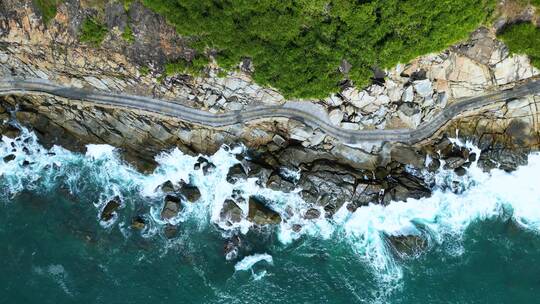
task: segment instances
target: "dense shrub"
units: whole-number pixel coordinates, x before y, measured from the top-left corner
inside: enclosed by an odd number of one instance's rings
[[[252,57],[255,68],[255,80],[260,83],[274,86],[290,97],[322,97],[337,89],[337,84],[344,77],[338,71],[338,66],[343,58],[353,65],[349,77],[359,86],[368,84],[371,74],[370,69],[375,66],[386,68],[401,62],[405,62],[419,55],[440,50],[452,43],[466,37],[468,33],[485,20],[494,4],[494,0],[360,0],[356,1],[342,0],[141,0],[146,6],[163,15],[174,25],[179,33],[197,39],[193,45],[201,51],[207,48],[218,50],[217,60],[223,68],[232,68],[244,57]]]
[[[515,53],[528,55],[531,60],[532,65],[540,69],[540,29],[530,23],[519,23],[517,24],[511,25],[504,30],[498,37],[507,44],[511,52]]]
[[[105,25],[102,24],[97,20],[93,18],[88,18],[83,21],[81,28],[81,32],[80,41],[88,43],[93,46],[98,47],[102,42],[104,38],[108,31]]]
[[[57,10],[57,6],[60,2],[60,0],[33,0],[34,5],[37,7],[41,14],[43,19],[44,23],[47,24],[56,16]]]

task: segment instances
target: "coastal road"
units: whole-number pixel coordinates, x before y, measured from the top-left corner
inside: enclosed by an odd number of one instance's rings
[[[286,118],[300,121],[313,128],[318,129],[346,144],[353,145],[368,142],[394,142],[413,143],[418,142],[431,136],[449,121],[459,114],[495,103],[540,93],[540,80],[531,80],[507,90],[500,90],[489,94],[458,100],[449,105],[429,121],[423,123],[415,129],[356,130],[343,129],[330,123],[327,113],[320,107],[308,102],[288,102],[282,105],[267,105],[248,107],[242,110],[216,114],[193,108],[174,102],[146,97],[85,90],[78,88],[62,86],[43,79],[0,79],[0,95],[36,95],[45,94],[98,105],[139,110],[176,118],[183,121],[215,128],[244,124],[258,120],[269,120],[277,118]]]

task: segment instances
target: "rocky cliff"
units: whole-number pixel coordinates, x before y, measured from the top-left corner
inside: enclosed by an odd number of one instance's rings
[[[249,157],[243,160],[244,165],[231,170],[230,179],[257,176],[263,185],[284,191],[300,188],[300,193],[308,202],[323,206],[329,215],[347,201],[352,209],[370,202],[386,202],[430,195],[429,181],[425,179],[422,170],[433,172],[441,166],[460,175],[477,156],[468,149],[455,147],[447,138],[458,134],[482,148],[480,163],[487,169],[499,166],[509,171],[526,162],[529,151],[538,149],[540,140],[538,96],[502,102],[461,115],[440,130],[430,139],[412,146],[385,142],[362,147],[350,147],[297,121],[281,119],[219,129],[213,129],[147,113],[88,105],[52,96],[0,96],[0,116],[4,121],[3,134],[15,136],[14,121],[33,128],[45,144],[58,144],[73,150],[80,150],[88,143],[106,143],[122,149],[127,160],[142,170],[152,170],[154,156],[161,151],[177,147],[189,154],[211,154],[224,144],[235,145],[242,143],[249,148]],[[46,25],[31,1],[4,0],[0,5],[0,77],[38,77],[66,85],[104,91],[159,97],[216,113],[241,109],[249,105],[284,103],[284,97],[274,89],[262,87],[251,80],[249,60],[240,63],[237,71],[223,75],[215,64],[211,64],[202,76],[166,75],[163,66],[167,61],[194,56],[195,50],[188,49],[185,38],[179,36],[164,20],[135,1],[127,10],[119,3],[111,1],[103,12],[80,0],[69,0],[60,5],[56,17]],[[322,100],[303,100],[322,105],[328,112],[332,123],[348,129],[376,129],[415,128],[460,98],[481,94],[506,86],[510,87],[523,80],[538,75],[526,56],[509,54],[505,45],[496,39],[494,29],[480,28],[469,39],[438,54],[430,54],[381,73],[368,88],[356,88],[351,83],[344,84],[342,91]],[[81,23],[85,17],[103,14],[109,31],[100,47],[93,47],[79,41]],[[136,40],[130,42],[120,38],[128,19]],[[301,171],[298,180],[283,172]]]

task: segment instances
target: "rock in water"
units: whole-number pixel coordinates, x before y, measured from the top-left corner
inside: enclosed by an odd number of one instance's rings
[[[177,197],[172,195],[167,195],[165,198],[165,203],[163,208],[161,212],[161,215],[162,219],[169,219],[174,217],[178,214],[181,209],[181,202],[180,198]]]
[[[137,230],[141,230],[145,228],[146,223],[143,217],[141,216],[137,216],[132,219],[131,227]]]
[[[258,225],[278,224],[282,221],[280,215],[276,212],[265,206],[265,205],[258,197],[251,196],[249,199],[249,209],[248,218],[254,223]]]
[[[169,180],[168,180],[159,186],[162,192],[166,193],[170,192],[174,192],[174,187],[173,183]]]
[[[199,200],[201,196],[200,190],[195,186],[193,185],[183,183],[179,191],[189,202],[195,202]]]
[[[387,235],[386,238],[389,244],[395,251],[395,253],[402,257],[412,257],[417,255],[427,248],[427,240],[421,236],[417,235],[405,235],[395,236]]]
[[[6,163],[11,161],[15,159],[17,157],[14,154],[10,154],[6,156],[3,158],[3,161]]]
[[[239,223],[242,219],[244,215],[242,209],[238,206],[234,200],[230,199],[226,199],[223,205],[222,209],[220,213],[220,217],[221,221],[226,222],[229,226],[235,223]]]
[[[304,215],[304,218],[307,219],[316,219],[320,217],[321,213],[318,209],[313,208],[309,208]]]
[[[116,211],[121,205],[119,201],[119,198],[114,198],[108,202],[102,211],[100,217],[102,221],[108,221],[112,219]]]

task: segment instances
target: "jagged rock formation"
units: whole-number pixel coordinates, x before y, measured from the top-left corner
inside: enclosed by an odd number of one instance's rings
[[[245,176],[257,176],[263,185],[286,192],[300,186],[302,198],[331,214],[346,202],[353,202],[347,206],[351,210],[370,202],[384,203],[429,195],[429,184],[408,168],[436,170],[443,159],[448,167],[460,175],[471,159],[470,151],[455,151],[443,135],[455,136],[455,130],[479,144],[483,152],[480,160],[486,169],[499,165],[509,170],[526,161],[526,152],[539,147],[539,136],[537,96],[496,104],[488,108],[471,112],[451,122],[431,139],[412,147],[391,143],[361,147],[347,146],[297,121],[280,119],[272,122],[255,122],[249,125],[212,129],[146,113],[84,105],[60,98],[29,96],[0,97],[0,118],[7,122],[11,110],[17,121],[33,128],[45,144],[58,144],[73,150],[83,149],[85,143],[107,143],[122,149],[127,160],[144,170],[152,170],[153,155],[176,146],[190,154],[212,154],[222,145],[243,143],[250,149],[251,161],[244,160]],[[29,1],[4,0],[0,5],[0,77],[36,77],[49,79],[62,84],[99,90],[161,97],[213,112],[238,110],[249,104],[285,102],[284,97],[274,90],[254,84],[247,68],[217,78],[217,66],[210,66],[206,75],[195,77],[184,75],[169,77],[163,76],[163,63],[180,57],[189,58],[194,53],[164,20],[135,2],[126,12],[121,4],[110,4],[105,13],[109,32],[101,48],[94,48],[80,43],[78,39],[80,25],[84,17],[97,13],[79,0],[64,1],[51,24],[45,25]],[[347,86],[339,93],[322,100],[305,100],[324,106],[334,124],[351,129],[415,128],[458,98],[480,94],[502,85],[510,86],[518,81],[538,74],[525,56],[510,55],[505,45],[496,40],[493,29],[481,28],[472,34],[470,39],[439,54],[430,54],[385,72],[386,79],[365,89]],[[131,19],[136,40],[132,45],[119,38],[127,18]],[[223,216],[234,222],[239,212],[234,203],[227,202],[228,210]],[[282,167],[301,171],[300,179],[293,179],[283,174]],[[15,135],[17,130],[4,123],[1,134]],[[173,201],[164,216],[171,217],[179,211]],[[425,166],[426,155],[434,160]],[[147,66],[150,73],[140,73]]]

